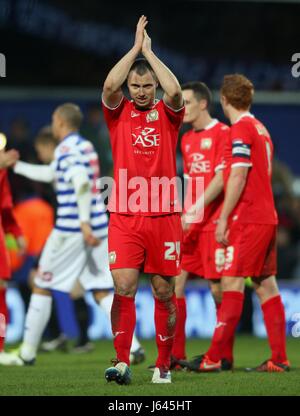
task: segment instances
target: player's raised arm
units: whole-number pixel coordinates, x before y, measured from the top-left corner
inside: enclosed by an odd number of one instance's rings
[[[181,88],[179,83],[176,77],[154,53],[151,47],[151,40],[145,29],[144,34],[144,38],[142,48],[142,52],[144,56],[150,64],[158,79],[161,86],[165,93],[163,99],[166,104],[175,110],[178,110],[183,107],[183,100]]]
[[[144,30],[148,22],[146,17],[142,15],[139,20],[137,25],[135,38],[135,42],[133,46],[130,50],[111,70],[108,75],[104,83],[103,90],[103,100],[106,105],[112,108],[116,107],[122,99],[123,95],[121,87],[128,75],[130,69],[133,63],[141,51],[143,43],[144,37]]]

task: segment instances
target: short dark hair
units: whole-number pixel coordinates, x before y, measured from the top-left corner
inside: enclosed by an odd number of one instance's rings
[[[36,138],[35,139],[35,145],[38,144],[52,144],[55,146],[57,145],[57,141],[53,135],[51,126],[46,126],[42,128],[41,128],[37,134]]]
[[[139,58],[135,60],[130,69],[128,74],[132,71],[136,72],[137,74],[142,76],[143,75],[149,71],[152,75],[156,82],[157,81],[158,81],[156,75],[148,61],[144,58]]]
[[[182,90],[192,90],[197,100],[198,101],[203,100],[203,99],[207,101],[207,110],[211,112],[212,102],[212,94],[210,90],[205,83],[198,81],[193,81],[183,84],[181,87]]]
[[[81,111],[79,106],[73,103],[66,103],[57,107],[55,111],[57,111],[62,118],[67,122],[68,126],[77,130],[79,130],[80,127],[83,119],[83,115]]]

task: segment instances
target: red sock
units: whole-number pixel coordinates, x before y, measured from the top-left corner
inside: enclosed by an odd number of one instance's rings
[[[111,320],[112,330],[114,338],[114,345],[117,355],[117,360],[124,362],[128,365],[130,364],[130,351],[134,329],[136,324],[136,320],[135,299],[132,297],[122,296],[115,293],[114,297],[111,310]]]
[[[283,306],[280,294],[270,299],[262,304],[262,309],[270,347],[272,352],[272,360],[277,363],[281,363],[287,360],[286,349],[286,327],[284,307]]]
[[[162,301],[156,298],[155,299],[155,314],[154,314],[156,333],[156,341],[158,352],[158,357],[156,363],[156,367],[170,367],[170,358],[173,345],[176,328],[177,308],[177,302],[175,294],[167,301]]]
[[[216,327],[214,333],[211,345],[207,353],[207,354],[212,361],[217,362],[223,358],[223,352],[226,345],[229,341],[234,335],[237,326],[239,322],[242,311],[243,306],[244,294],[240,292],[234,291],[225,291],[223,295],[221,306],[218,315],[218,319]]]
[[[233,362],[233,350],[234,340],[235,336],[233,335],[224,346],[222,352],[222,357],[230,362]],[[219,317],[219,312],[221,307],[221,303],[216,303],[216,307],[217,321],[218,323]]]
[[[6,327],[8,323],[8,311],[6,301],[6,288],[1,287],[0,290],[0,351],[1,353],[4,349],[4,344],[6,331]]]
[[[186,301],[184,297],[180,298],[177,298],[177,302],[178,308],[176,328],[173,346],[171,354],[177,359],[186,359],[186,353],[185,349],[186,341],[185,326],[187,313],[186,308]]]

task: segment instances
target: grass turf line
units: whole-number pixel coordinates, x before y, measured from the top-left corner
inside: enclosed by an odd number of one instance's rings
[[[229,372],[206,374],[200,374],[181,372],[172,372],[172,385],[154,385],[150,383],[152,374],[146,367],[155,362],[156,348],[154,340],[143,341],[143,345],[146,350],[147,361],[137,366],[132,366],[133,380],[132,384],[128,386],[120,386],[114,383],[107,383],[104,378],[104,370],[110,366],[110,360],[114,355],[111,341],[96,341],[96,349],[91,353],[79,355],[56,352],[39,354],[36,365],[32,367],[0,367],[0,396],[8,396],[12,395],[21,396],[120,396],[165,396],[209,396],[256,395],[260,396],[271,395],[277,396],[288,395],[300,395],[300,358],[299,353],[300,339],[288,339],[288,352],[292,367],[292,372],[281,374],[272,374],[244,373],[244,367],[257,365],[270,356],[267,341],[247,336],[238,336],[235,348],[235,372]],[[188,358],[190,358],[205,351],[209,344],[209,340],[188,340],[187,347]]]

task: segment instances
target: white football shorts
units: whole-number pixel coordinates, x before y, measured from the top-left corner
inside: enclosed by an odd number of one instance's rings
[[[82,233],[67,233],[54,229],[49,236],[42,252],[39,264],[38,273],[35,279],[36,286],[45,289],[51,289],[66,292],[71,291],[77,279],[85,290],[94,290],[92,289],[104,290],[113,288],[113,282],[108,261],[108,243],[107,238],[103,238],[101,244],[97,247],[90,247],[85,244]]]

